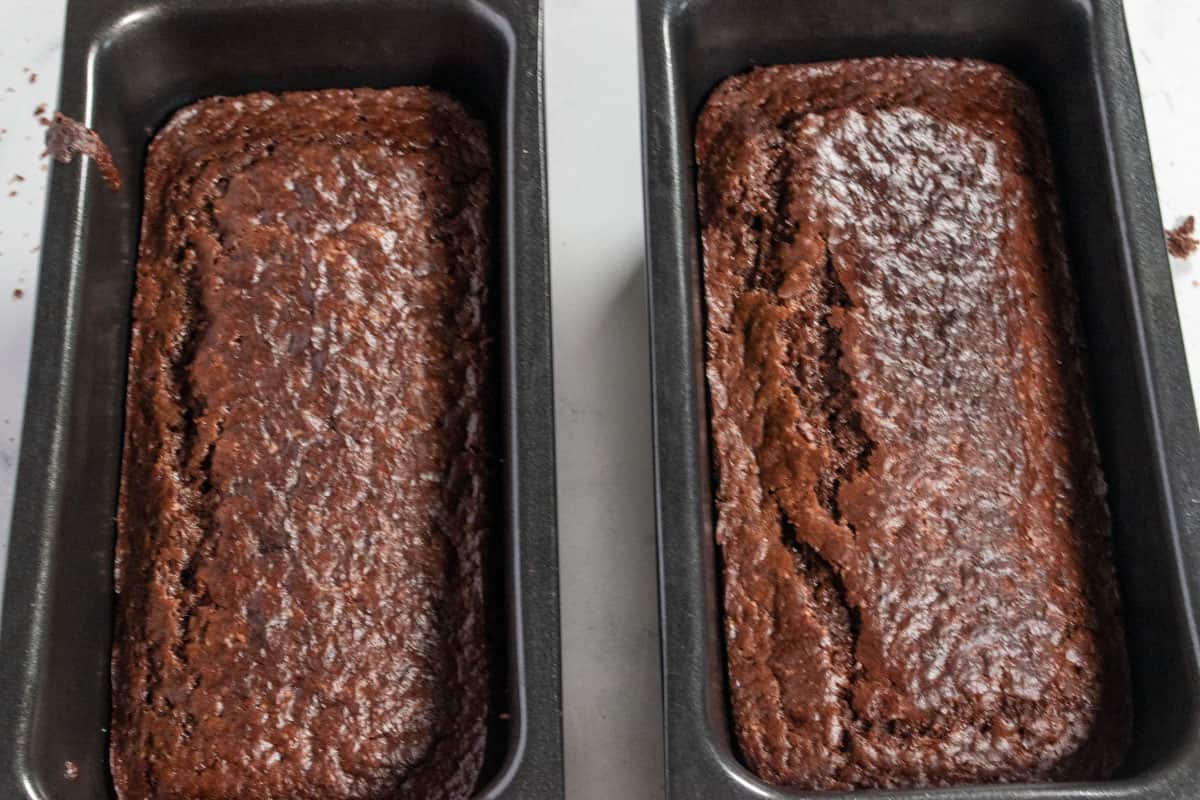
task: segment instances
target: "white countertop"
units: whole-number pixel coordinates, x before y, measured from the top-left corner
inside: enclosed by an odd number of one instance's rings
[[[568,797],[584,800],[661,796],[660,694],[646,297],[644,283],[638,56],[634,0],[546,0],[546,78],[552,256],[566,772]],[[0,565],[5,561],[35,302],[46,172],[41,154],[43,130],[33,115],[39,102],[52,109],[56,97],[65,0],[0,0],[9,31],[0,43],[0,415]],[[1192,0],[1126,0],[1165,223],[1200,212],[1200,96],[1194,77],[1200,74],[1200,4]],[[1190,363],[1200,365],[1200,254],[1192,262],[1171,264]],[[1193,392],[1200,391],[1200,367],[1192,367]]]

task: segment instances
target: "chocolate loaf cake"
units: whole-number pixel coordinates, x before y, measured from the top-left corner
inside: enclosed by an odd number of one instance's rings
[[[485,397],[488,351],[484,320],[488,265],[490,170],[485,130],[448,96],[423,88],[263,94],[203,100],[178,112],[151,143],[145,173],[145,200],[134,302],[116,558],[118,603],[112,665],[111,767],[118,798],[465,799],[476,784],[484,748],[488,665],[483,620],[482,561],[490,522]]]
[[[1129,740],[1129,689],[1102,476],[1084,389],[1077,308],[1067,267],[1045,134],[1033,93],[1003,68],[975,61],[893,58],[765,68],[729,79],[715,90],[699,118],[696,136],[718,540],[723,560],[725,631],[735,736],[743,759],[766,782],[800,788],[823,789],[1096,778],[1112,773]]]

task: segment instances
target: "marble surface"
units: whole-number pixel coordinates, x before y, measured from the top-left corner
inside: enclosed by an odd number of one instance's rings
[[[569,798],[661,797],[661,725],[649,403],[649,375],[643,245],[637,48],[634,0],[545,0],[547,118],[553,278],[563,630],[564,721]],[[11,22],[0,42],[0,381],[0,565],[5,561],[34,309],[46,172],[36,106],[54,108],[65,0],[0,0],[0,13]],[[1200,73],[1200,5],[1193,0],[1126,0],[1127,11],[1142,89],[1164,219],[1169,225],[1200,210],[1200,94],[1194,80]],[[1200,254],[1193,263],[1170,264],[1196,391],[1200,384]]]

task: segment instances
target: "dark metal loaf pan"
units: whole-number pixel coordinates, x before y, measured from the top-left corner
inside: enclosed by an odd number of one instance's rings
[[[91,161],[52,169],[30,380],[7,576],[0,657],[0,798],[112,798],[108,765],[109,665],[113,610],[114,517],[120,468],[129,314],[141,205],[141,176],[148,140],[175,109],[206,96],[254,91],[428,84],[457,96],[488,125],[496,167],[496,279],[492,294],[499,344],[500,510],[489,587],[495,677],[487,759],[477,798],[557,798],[562,796],[560,679],[549,286],[543,135],[541,11],[537,0],[70,0],[59,108],[95,128],[110,145],[126,183],[117,194],[104,185]],[[67,760],[79,767],[74,781],[63,774]]]
[[[1090,384],[1114,524],[1116,558],[1132,672],[1135,715],[1133,748],[1114,778],[1099,783],[1005,786],[867,793],[862,796],[908,798],[1075,798],[1192,797],[1200,795],[1200,690],[1194,598],[1200,588],[1200,447],[1131,54],[1119,0],[753,0],[641,0],[644,139],[664,681],[667,787],[670,798],[783,798],[795,795],[763,784],[739,762],[732,739],[724,668],[719,587],[719,556],[714,545],[703,355],[701,264],[694,187],[693,124],[707,94],[724,78],[759,64],[808,62],[873,55],[971,56],[1009,65],[1038,92],[1049,128],[1075,282],[1081,297]]]

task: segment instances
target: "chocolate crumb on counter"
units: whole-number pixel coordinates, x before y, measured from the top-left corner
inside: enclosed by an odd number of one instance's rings
[[[121,176],[114,163],[109,149],[95,132],[81,123],[56,111],[45,138],[47,154],[62,163],[69,163],[77,154],[93,158],[103,178],[115,192],[121,185]]]
[[[29,74],[28,83],[32,84],[36,83],[38,76],[37,72],[32,72]]]
[[[79,772],[77,764],[73,761],[67,760],[64,764],[64,776],[69,780],[77,780]]]
[[[23,289],[18,288],[14,288],[12,294],[13,299],[17,300],[21,299],[24,295]]]
[[[1195,217],[1190,215],[1175,228],[1166,230],[1166,235],[1168,250],[1171,256],[1180,259],[1189,258],[1196,250],[1200,243],[1194,235],[1195,229]]]

